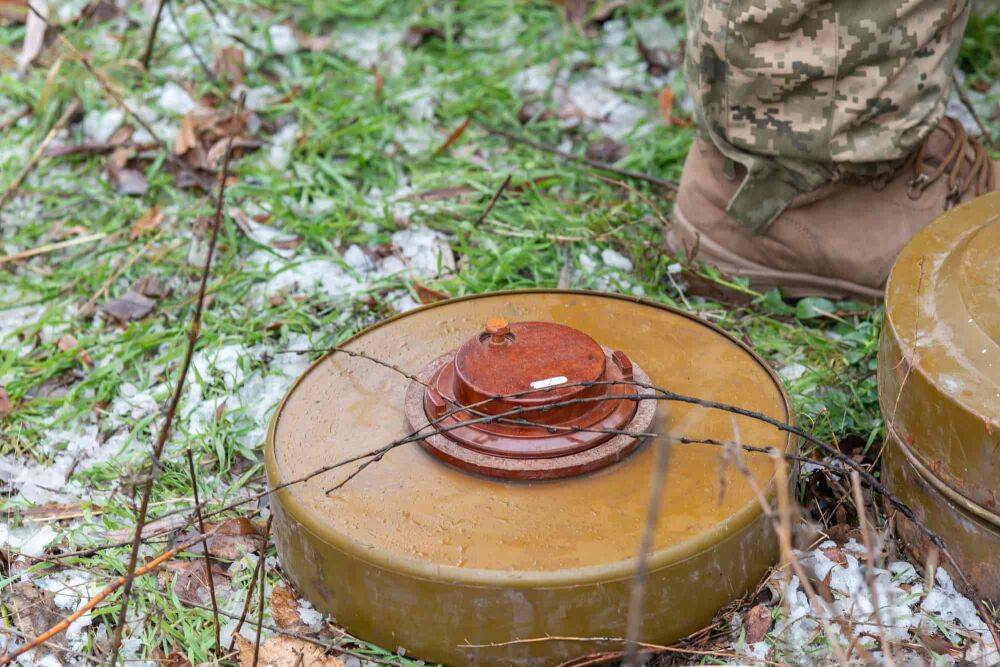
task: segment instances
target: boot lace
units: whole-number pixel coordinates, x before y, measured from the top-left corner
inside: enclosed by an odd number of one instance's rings
[[[995,190],[997,186],[988,152],[975,138],[969,136],[961,122],[947,116],[944,121],[949,124],[953,134],[952,142],[948,150],[937,166],[929,171],[923,171],[925,153],[928,143],[926,139],[912,159],[913,178],[908,182],[907,193],[911,199],[918,199],[925,190],[942,177],[947,177],[948,192],[943,205],[946,211],[956,205],[967,192],[974,191],[975,197]],[[964,177],[961,173],[966,157],[967,147],[972,150],[972,163]]]

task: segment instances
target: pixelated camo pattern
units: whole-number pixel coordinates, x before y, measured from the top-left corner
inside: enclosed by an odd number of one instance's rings
[[[695,102],[698,126],[728,157],[746,165],[752,176],[782,179],[789,190],[807,190],[839,174],[856,173],[870,175],[891,168],[910,154],[942,117],[950,89],[951,75],[970,10],[969,0],[688,0],[687,74],[689,90]]]

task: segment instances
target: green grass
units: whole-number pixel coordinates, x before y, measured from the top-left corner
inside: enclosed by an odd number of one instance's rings
[[[386,250],[396,230],[423,225],[446,235],[457,258],[457,271],[419,281],[455,296],[486,291],[556,285],[567,261],[573,270],[572,287],[625,291],[694,312],[748,342],[778,370],[801,365],[801,374],[786,383],[800,423],[824,439],[856,435],[873,444],[882,437],[874,375],[881,309],[860,303],[813,300],[792,304],[737,284],[750,303],[733,307],[680,291],[669,268],[676,260],[659,250],[661,222],[671,212],[668,198],[640,182],[624,188],[536,150],[511,143],[471,125],[447,152],[434,152],[470,114],[556,146],[569,136],[580,153],[594,130],[568,130],[545,118],[520,126],[521,100],[510,83],[525,67],[599,60],[598,41],[578,33],[549,2],[472,2],[383,2],[223,3],[241,38],[256,44],[245,84],[274,88],[273,103],[258,109],[264,139],[288,120],[299,125],[287,170],[267,164],[268,146],[237,161],[226,204],[271,212],[267,224],[301,238],[295,257],[323,258],[341,266],[349,245]],[[199,191],[179,189],[161,156],[141,163],[150,188],[141,198],[117,195],[103,170],[105,155],[45,158],[0,214],[0,256],[81,234],[105,233],[102,241],[44,255],[0,272],[0,330],[13,329],[0,346],[0,384],[9,394],[13,414],[0,422],[0,455],[31,464],[50,465],[66,448],[53,433],[90,428],[116,448],[106,461],[72,471],[70,482],[102,512],[59,527],[61,544],[67,550],[99,540],[103,532],[132,527],[136,487],[159,422],[156,409],[121,412],[125,389],[148,395],[147,405],[166,403],[185,346],[199,266],[188,259],[195,239],[202,239],[214,204]],[[246,237],[227,218],[214,264],[199,349],[206,358],[229,345],[246,348],[238,363],[246,382],[261,381],[291,361],[275,355],[306,335],[313,346],[331,345],[394,311],[393,301],[415,290],[406,276],[382,276],[355,295],[319,290],[269,301],[258,294],[271,275],[255,259],[276,252]],[[190,449],[201,472],[202,494],[222,504],[242,488],[261,489],[259,427],[265,418],[231,396],[240,389],[210,366],[188,378],[203,400],[230,397],[222,416],[196,428],[186,412],[176,425],[153,496],[158,516],[192,493],[183,454]],[[150,72],[138,68],[148,21],[133,2],[122,25],[87,19],[64,24],[63,34],[135,103],[151,103],[166,82],[183,82],[200,95],[223,98],[230,88],[211,81],[164,31]],[[21,80],[4,66],[0,109],[30,108],[27,118],[8,131],[0,148],[0,188],[10,182],[74,95],[89,113],[109,109],[109,99],[77,60],[56,44]],[[151,655],[181,648],[195,664],[211,658],[211,614],[183,606],[151,577],[137,583],[133,630]],[[620,166],[666,178],[677,178],[694,131],[655,125],[648,135],[622,139],[629,151]],[[167,281],[174,290],[145,318],[120,329],[80,307],[119,297],[137,280],[152,275]],[[404,47],[399,71],[392,71],[390,57],[378,58],[381,91],[356,42],[339,38],[363,30],[403,30],[414,22],[438,32],[417,48]],[[971,76],[986,80],[998,71],[996,14],[973,22],[961,65]],[[286,21],[307,34],[335,37],[332,49],[277,55],[266,28]],[[211,66],[213,25],[194,2],[177,2],[178,19]],[[68,562],[103,581],[124,572],[127,549],[114,549]],[[399,202],[373,203],[376,188],[387,196],[405,186],[411,194],[462,186],[467,192],[441,201],[405,201],[413,209],[403,220]],[[128,239],[129,224],[155,204],[167,215],[158,229],[137,240]],[[632,259],[634,272],[586,268],[608,247]],[[10,62],[23,37],[23,25],[0,26],[0,44]],[[654,2],[636,2],[615,15],[627,24],[660,11]],[[407,127],[425,134],[426,147],[407,152],[393,141]],[[512,185],[481,224],[473,223],[509,173]],[[621,97],[656,114],[656,95],[626,90]],[[30,503],[16,496],[3,505],[14,526]],[[246,590],[252,562],[235,566],[234,587]],[[95,615],[95,625],[114,621],[115,598]],[[78,339],[78,349],[61,352],[55,344],[66,333]],[[56,144],[83,140],[81,127],[75,124]],[[665,10],[672,23],[681,24],[681,5],[674,1]],[[376,647],[361,647],[383,658],[392,654]],[[81,348],[94,360],[92,367],[81,362]],[[635,50],[631,32],[621,50]],[[419,115],[429,99],[433,111]]]

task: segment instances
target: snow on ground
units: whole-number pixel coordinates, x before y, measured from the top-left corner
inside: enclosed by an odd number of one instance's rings
[[[778,593],[780,614],[767,638],[749,645],[740,637],[733,646],[734,651],[758,661],[774,660],[809,666],[821,660],[836,662],[835,653],[820,645],[825,635],[824,623],[842,647],[857,645],[867,651],[879,662],[883,662],[882,637],[889,643],[895,658],[904,660],[906,664],[920,664],[926,656],[905,645],[920,645],[920,635],[940,634],[952,643],[962,642],[966,658],[971,664],[994,665],[1000,656],[985,623],[980,619],[972,602],[958,591],[945,568],[937,568],[934,586],[925,592],[926,583],[909,562],[895,561],[871,569],[866,580],[866,548],[851,539],[843,547],[832,541],[825,541],[812,550],[795,553],[803,568],[819,581],[827,581],[834,601],[811,603],[797,575],[787,577],[779,569],[769,583]],[[741,621],[736,618],[734,624],[738,629]]]

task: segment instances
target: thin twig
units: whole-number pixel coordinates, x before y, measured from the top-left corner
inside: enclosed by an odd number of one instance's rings
[[[212,561],[207,538],[202,543],[209,590],[213,614],[216,650],[216,654],[221,657],[221,637],[219,612],[214,581],[212,574]],[[187,448],[187,459],[190,479],[193,491],[193,498],[199,533],[205,534],[205,528],[199,496],[198,481],[192,450]]]
[[[522,144],[573,162],[618,175],[627,178],[644,181],[671,191],[676,191],[678,185],[673,181],[659,178],[651,175],[619,168],[607,163],[576,155],[503,129],[492,126],[476,118],[475,123],[488,133],[504,137],[513,142]]]
[[[144,484],[135,533],[132,542],[129,563],[125,579],[121,605],[111,642],[110,663],[115,666],[127,617],[128,602],[139,550],[142,540],[142,529],[145,523],[153,485],[160,473],[160,459],[175,417],[193,355],[200,333],[206,290],[222,218],[224,198],[228,177],[232,151],[233,135],[229,136],[226,148],[208,249],[202,269],[197,300],[190,327],[187,347],[177,382],[151,455],[152,468]],[[241,112],[245,98],[243,94],[238,105]]]
[[[230,644],[228,648],[228,653],[232,653],[235,648],[236,637],[238,636],[243,626],[248,615],[252,597],[252,589],[253,583],[257,580],[259,571],[262,567],[264,562],[264,550],[262,547],[250,579],[250,587],[245,598],[242,611],[238,619],[238,623],[233,631]],[[268,517],[265,527],[265,533],[269,533],[273,517],[273,512]]]
[[[169,0],[160,0],[157,7],[148,35],[146,45],[141,60],[142,68],[148,71],[154,47],[159,24],[164,7]]]
[[[8,262],[18,261],[32,257],[63,249],[96,241],[106,238],[109,234],[101,232],[77,237],[63,241],[47,244],[33,248],[28,249],[0,257],[0,266]]]
[[[879,633],[880,642],[887,667],[895,667],[891,644],[887,637],[883,623],[877,585],[873,575],[874,567],[876,566],[875,551],[865,508],[864,497],[859,476],[855,471],[851,471],[851,487],[853,499],[856,507],[861,535],[866,554],[866,562],[863,572],[872,600],[872,607]]]
[[[553,641],[564,642],[623,643],[628,640],[621,637],[588,637],[566,636],[547,636],[512,640],[502,642],[483,644],[460,644],[461,648],[493,648]],[[746,660],[746,656],[738,655],[734,653],[693,649],[642,642],[638,642],[639,647],[657,651],[691,655],[716,656]],[[773,665],[779,665],[779,663],[763,660],[764,664]]]
[[[74,99],[45,136],[28,161],[12,182],[0,196],[0,209],[10,199],[37,164],[48,146],[55,137],[81,109],[79,101]],[[31,3],[28,3],[27,7],[31,8]]]
[[[196,60],[201,68],[207,79],[214,83],[218,83],[216,75],[204,60],[185,29],[177,18],[172,5],[168,0],[164,0],[162,4],[166,5],[167,12],[177,32]]]
[[[27,8],[46,23],[47,28],[55,30],[60,41],[81,63],[84,67],[97,81],[101,87],[118,107],[149,134],[154,142],[163,154],[166,161],[180,170],[185,172],[192,176],[193,180],[207,191],[211,191],[211,186],[207,182],[205,176],[185,161],[176,156],[172,150],[145,119],[132,108],[99,69],[94,66],[88,55],[82,52],[59,31],[59,27],[52,23],[35,9],[29,2]]]
[[[472,226],[478,227],[486,218],[492,210],[497,202],[511,182],[512,176],[512,171],[506,177],[499,187],[492,196],[484,209],[474,222]]]
[[[94,608],[102,601],[119,588],[125,585],[127,581],[149,573],[155,570],[178,553],[207,538],[207,535],[199,534],[198,536],[162,553],[161,555],[142,566],[131,571],[129,576],[122,576],[106,586],[77,610],[30,641],[11,653],[0,656],[0,665],[9,664],[19,656],[44,644],[50,639],[63,632],[75,621]]]
[[[260,576],[257,625],[255,637],[253,658],[252,667],[257,667],[258,663],[262,629],[263,629],[263,618],[265,597],[266,573],[266,555],[267,545],[270,533],[272,512],[269,517],[265,530],[259,556],[259,560],[263,563],[260,569]]]
[[[953,85],[962,103],[973,118],[982,133],[982,139],[990,148],[994,147],[993,139],[989,130],[979,116],[972,101],[969,97],[953,72],[952,77]]]

